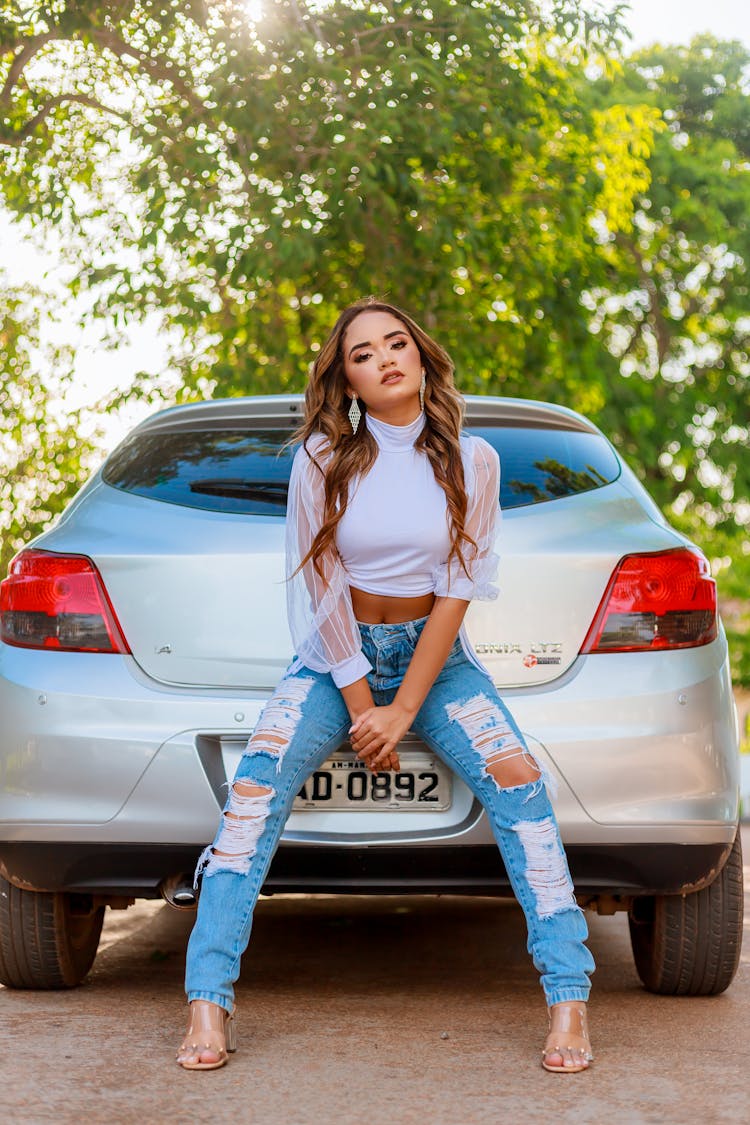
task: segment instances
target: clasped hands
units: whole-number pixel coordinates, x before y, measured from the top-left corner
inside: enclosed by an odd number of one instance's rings
[[[349,734],[352,747],[358,757],[374,773],[387,770],[400,770],[400,762],[396,747],[413,722],[414,714],[393,703],[385,706],[372,706],[361,713],[350,727]]]

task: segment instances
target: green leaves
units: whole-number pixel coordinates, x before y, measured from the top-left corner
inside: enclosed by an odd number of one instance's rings
[[[76,492],[96,457],[94,435],[84,436],[78,415],[65,416],[60,407],[60,397],[49,384],[56,382],[60,392],[70,379],[72,357],[68,349],[49,343],[40,329],[47,316],[43,295],[29,286],[14,288],[0,275],[0,353],[4,357],[0,376],[0,454],[3,470],[0,474],[0,569],[3,575],[11,558],[22,545],[42,530]]]
[[[750,414],[747,263],[750,257],[746,216],[750,207],[750,177],[744,155],[729,135],[742,139],[748,101],[737,44],[721,44],[704,36],[688,48],[655,48],[626,63],[621,75],[584,91],[615,105],[641,98],[660,114],[665,127],[655,132],[647,162],[650,180],[637,191],[633,229],[619,230],[609,223],[612,271],[608,283],[590,295],[595,325],[618,362],[620,377],[613,382],[603,420],[638,466],[662,505],[697,505],[709,528],[736,521],[750,498],[750,467],[746,455]],[[735,128],[730,125],[732,111],[738,114]]]
[[[543,397],[577,408],[599,420],[665,507],[696,516],[704,537],[738,529],[750,502],[747,263],[750,259],[748,56],[742,47],[703,37],[688,48],[657,47],[627,60],[617,56],[621,11],[563,0],[549,5],[453,0],[315,3],[304,0],[264,0],[262,21],[253,26],[242,0],[78,4],[61,0],[38,11],[21,2],[5,3],[0,14],[0,193],[10,211],[62,236],[71,265],[71,288],[94,315],[121,326],[158,311],[175,342],[170,364],[183,374],[182,397],[303,389],[309,361],[343,304],[367,293],[388,297],[416,314],[453,354],[462,390]],[[132,394],[147,394],[148,381],[139,380]]]
[[[529,328],[562,294],[566,318],[580,317],[574,288],[551,292],[573,256],[579,273],[596,247],[586,224],[590,203],[581,189],[595,173],[586,120],[570,123],[571,78],[559,58],[563,45],[539,25],[536,6],[487,3],[335,4],[326,6],[280,1],[266,4],[263,23],[253,30],[238,3],[199,7],[88,5],[76,24],[77,6],[61,5],[44,66],[25,65],[24,80],[33,104],[24,106],[20,85],[11,85],[16,121],[64,90],[98,99],[101,110],[65,101],[62,118],[46,118],[34,144],[21,145],[23,194],[6,181],[7,202],[64,226],[71,253],[82,265],[78,283],[104,292],[109,313],[167,307],[170,319],[196,331],[198,359],[185,374],[194,388],[209,376],[219,393],[247,392],[270,383],[302,387],[314,338],[349,298],[371,292],[386,294],[440,326],[468,388],[476,388],[492,372],[522,382]],[[577,5],[557,4],[550,27],[572,20]],[[505,303],[511,334],[499,336],[496,309]],[[127,133],[112,130],[113,109],[130,124]],[[589,28],[608,35],[612,24],[604,16]],[[76,57],[77,66],[62,79],[60,62]],[[6,63],[11,71],[24,48],[21,39]],[[235,324],[246,330],[246,345],[237,348]],[[538,41],[528,37],[532,23],[541,30]]]

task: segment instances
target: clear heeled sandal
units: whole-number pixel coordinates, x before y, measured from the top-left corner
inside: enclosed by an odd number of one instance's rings
[[[576,1073],[587,1069],[594,1058],[588,1034],[586,1006],[580,1002],[574,1001],[552,1005],[548,1010],[549,1020],[549,1030],[542,1053],[542,1066],[549,1071],[559,1073]],[[548,1061],[553,1057],[559,1057],[562,1061],[562,1065]]]
[[[190,1024],[176,1056],[177,1064],[187,1070],[207,1070],[220,1068],[226,1064],[229,1054],[236,1051],[236,1030],[234,1020],[234,1011],[230,1012],[216,1004],[207,1001],[195,1000],[190,1005]],[[200,1061],[203,1054],[216,1055],[215,1059]]]

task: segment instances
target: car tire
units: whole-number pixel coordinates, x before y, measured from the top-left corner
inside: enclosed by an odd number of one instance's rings
[[[19,888],[0,877],[0,982],[9,988],[30,989],[57,989],[74,987],[84,979],[94,961],[103,924],[104,906],[93,907],[91,896],[31,891]]]
[[[698,891],[683,895],[661,895],[637,898],[631,909],[629,919],[631,941],[637,972],[646,989],[657,994],[685,996],[716,995],[724,991],[734,978],[739,962],[743,925],[743,892],[741,839],[739,829],[726,863],[712,883]]]

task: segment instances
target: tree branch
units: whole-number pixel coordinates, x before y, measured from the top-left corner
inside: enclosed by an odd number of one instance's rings
[[[93,43],[109,50],[119,58],[131,57],[143,71],[159,82],[170,82],[175,90],[193,109],[203,113],[207,108],[192,88],[177,75],[169,62],[152,58],[149,54],[130,44],[112,31],[94,28],[85,28],[63,38],[69,41],[81,41],[87,38]],[[13,44],[7,43],[0,45],[0,53],[16,51],[0,95],[0,104],[9,104],[13,91],[24,69],[43,46],[56,39],[63,41],[59,27]],[[71,95],[71,100],[78,100]]]
[[[616,238],[618,243],[626,248],[632,255],[636,264],[638,276],[642,287],[649,295],[651,305],[646,318],[650,325],[656,338],[657,348],[657,356],[660,370],[671,349],[671,335],[669,327],[661,311],[658,287],[651,273],[646,269],[643,257],[635,241],[618,232]]]
[[[103,105],[94,98],[81,94],[61,94],[50,98],[40,110],[18,131],[8,130],[4,137],[0,137],[0,145],[20,147],[25,140],[49,115],[57,106],[69,102],[78,103],[97,110],[108,115],[116,117],[130,124],[129,119],[124,115],[115,110]]]
[[[303,32],[307,30],[306,23],[308,20],[319,46],[327,49],[330,45],[323,36],[319,26],[310,12],[307,12],[307,21],[300,10],[296,0],[291,0],[291,6],[295,14],[298,23]]]
[[[0,103],[9,104],[13,89],[25,67],[45,44],[56,37],[56,31],[51,31],[30,38],[24,41],[20,49],[14,56],[0,96]],[[0,49],[4,54],[8,48],[4,47]]]
[[[176,91],[195,109],[203,113],[207,108],[192,88],[173,72],[170,63],[154,59],[145,52],[133,46],[111,31],[91,29],[86,32],[92,41],[109,50],[120,58],[129,57],[138,63],[141,68],[153,78],[161,82],[169,81]]]

